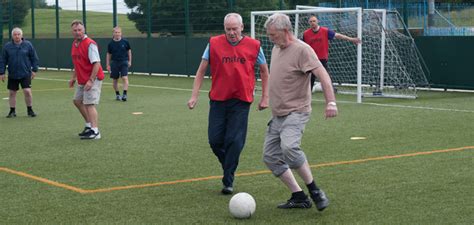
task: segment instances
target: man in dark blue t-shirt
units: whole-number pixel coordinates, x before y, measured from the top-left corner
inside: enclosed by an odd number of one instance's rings
[[[110,74],[110,76],[113,80],[113,87],[115,91],[116,95],[116,100],[121,101],[127,101],[127,92],[129,83],[128,78],[128,70],[132,63],[132,56],[131,49],[130,45],[128,41],[122,38],[122,32],[121,28],[117,26],[113,30],[113,38],[108,45],[107,55],[106,60],[106,67]],[[121,77],[123,81],[123,94],[121,97],[119,92],[118,83],[118,78]]]

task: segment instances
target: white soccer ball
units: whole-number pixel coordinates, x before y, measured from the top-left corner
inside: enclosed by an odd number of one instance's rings
[[[229,204],[229,208],[230,212],[235,218],[242,219],[250,218],[254,213],[256,208],[256,203],[253,197],[249,194],[244,192],[242,192],[235,194],[230,200]]]

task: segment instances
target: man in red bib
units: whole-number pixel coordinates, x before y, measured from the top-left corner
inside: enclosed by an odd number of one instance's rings
[[[313,15],[309,20],[310,28],[305,31],[303,35],[303,41],[312,47],[321,63],[327,71],[327,66],[329,51],[329,40],[333,40],[335,38],[349,41],[355,44],[360,44],[361,40],[357,38],[353,38],[336,32],[326,27],[319,26],[319,21],[317,17]],[[313,76],[311,78],[311,90],[313,90],[314,84],[317,77]]]
[[[83,23],[78,20],[74,20],[71,25],[72,32],[74,39],[71,50],[71,54],[74,67],[74,71],[71,79],[68,84],[72,88],[77,81],[75,94],[73,102],[85,120],[85,129],[78,135],[83,139],[100,139],[101,135],[98,128],[98,113],[96,109],[96,105],[99,104],[102,82],[104,75],[100,62],[97,44],[85,34],[85,29]]]
[[[208,131],[208,138],[210,146],[221,164],[224,173],[222,179],[223,185],[222,194],[233,194],[233,188],[234,174],[237,168],[240,155],[245,143],[247,131],[249,108],[254,99],[255,75],[255,64],[259,65],[262,84],[262,96],[257,109],[262,110],[268,107],[268,90],[267,86],[268,74],[268,69],[264,54],[260,46],[260,42],[249,37],[242,36],[243,26],[242,17],[235,13],[230,13],[225,16],[224,21],[225,34],[211,37],[195,77],[192,94],[187,106],[192,110],[196,105],[201,85],[208,65],[211,69],[212,85],[209,95],[210,105]]]

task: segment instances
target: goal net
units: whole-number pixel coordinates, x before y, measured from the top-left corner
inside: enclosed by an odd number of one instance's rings
[[[301,39],[304,31],[310,27],[308,21],[311,15],[316,15],[320,21],[319,25],[327,27],[337,32],[350,37],[359,37],[362,41],[362,45],[355,45],[348,41],[336,39],[330,41],[328,64],[328,71],[338,92],[344,94],[357,94],[357,102],[362,102],[362,96],[374,96],[416,98],[416,86],[428,84],[417,58],[417,54],[413,54],[414,40],[401,35],[397,27],[400,23],[391,23],[387,26],[387,12],[371,10],[363,10],[359,8],[327,8],[304,6],[299,6],[298,10],[251,12],[251,36],[260,40],[268,62],[270,62],[272,44],[265,35],[264,23],[269,16],[276,12],[284,13],[289,16],[293,24],[295,36]]]

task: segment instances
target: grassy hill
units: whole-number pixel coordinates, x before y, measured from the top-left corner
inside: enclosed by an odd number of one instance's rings
[[[112,37],[113,19],[113,13],[95,12],[88,11],[86,20],[87,32],[90,36],[97,37]],[[56,18],[54,9],[35,9],[35,38],[56,38]],[[68,10],[59,10],[59,26],[60,38],[66,38],[71,37],[70,24],[74,19],[82,19],[82,11]],[[133,36],[144,36],[147,34],[141,34],[135,27],[135,23],[129,20],[125,14],[118,14],[118,25],[122,27],[124,35],[128,37]],[[22,27],[25,37],[27,38],[31,37],[31,11],[30,14],[26,16],[25,23]],[[8,22],[4,26],[4,37],[8,37]]]

